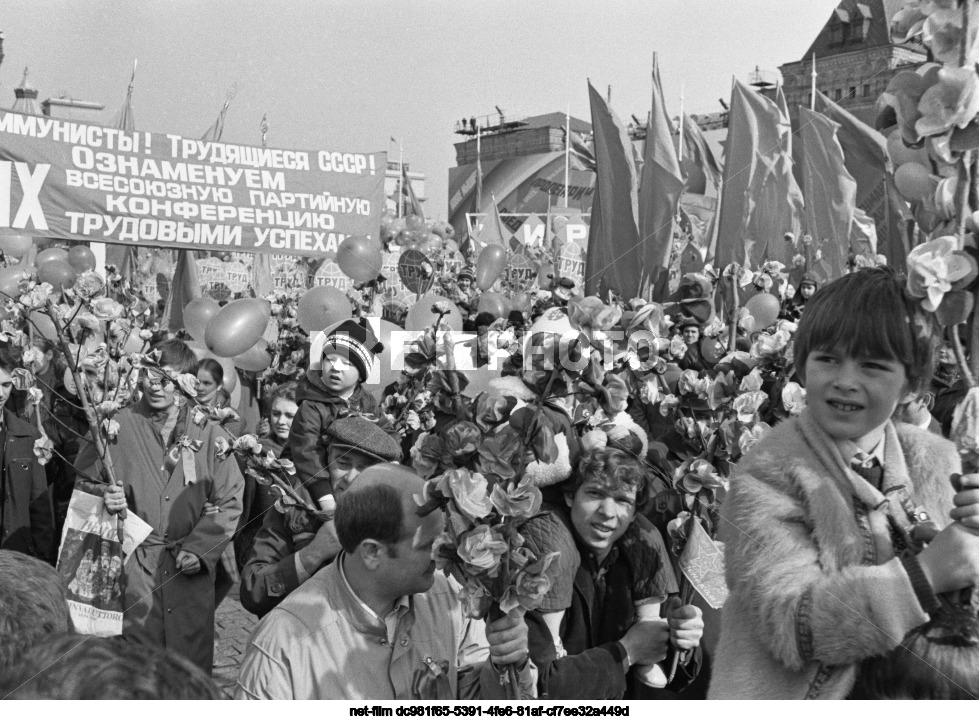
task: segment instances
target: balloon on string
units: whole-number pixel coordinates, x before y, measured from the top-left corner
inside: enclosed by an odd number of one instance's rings
[[[89,247],[80,245],[71,248],[68,253],[67,258],[68,263],[79,273],[95,270],[97,265],[95,253]]]
[[[897,128],[889,134],[887,140],[887,151],[895,168],[908,163],[915,163],[924,164],[928,162],[928,156],[927,151],[923,148],[910,148],[904,144],[901,135],[901,128]]]
[[[38,272],[38,278],[43,283],[50,283],[55,291],[60,291],[65,287],[71,288],[76,281],[77,275],[75,271],[67,261],[58,259],[60,260],[50,260],[42,265],[39,265]]]
[[[208,349],[218,357],[229,358],[242,354],[256,344],[263,335],[271,316],[271,306],[269,302],[259,298],[245,298],[232,301],[218,311],[208,322],[205,329],[205,343]]]
[[[297,305],[297,319],[301,328],[311,335],[329,326],[352,317],[352,311],[351,302],[343,292],[330,286],[317,286],[308,290],[300,299]]]
[[[442,249],[443,245],[443,240],[438,234],[431,233],[419,244],[419,249],[424,253],[429,254],[434,253]]]
[[[435,293],[428,293],[420,298],[409,310],[405,322],[405,329],[411,331],[422,331],[434,324],[437,314],[431,310],[436,301],[450,305],[450,312],[443,317],[443,321],[447,323],[453,331],[462,331],[462,317],[457,307],[446,298]]]
[[[762,292],[755,295],[748,299],[744,306],[755,320],[755,329],[760,331],[775,323],[778,318],[780,310],[780,304],[777,297],[769,293]]]
[[[396,236],[396,240],[397,244],[403,247],[415,243],[415,236],[414,232],[402,227],[398,232]]]
[[[507,259],[506,249],[499,245],[489,244],[481,251],[477,259],[476,268],[476,286],[483,291],[488,290],[496,281],[506,267]]]
[[[9,266],[0,269],[0,303],[0,307],[8,297],[17,298],[21,295],[19,283],[23,280],[26,280],[29,276],[28,272],[24,269],[18,266]]]
[[[58,341],[58,335],[54,324],[50,317],[45,313],[38,311],[32,311],[29,315],[29,326],[33,328],[35,333],[51,341]]]
[[[271,365],[272,359],[268,352],[268,344],[264,339],[260,339],[253,347],[232,359],[234,366],[246,371],[258,372],[263,371]]]
[[[194,340],[203,343],[205,335],[205,331],[208,321],[221,309],[217,301],[209,297],[200,297],[191,300],[183,309],[183,316],[184,328]]]
[[[406,217],[406,228],[411,231],[414,232],[425,229],[425,220],[420,216],[412,214]]]
[[[926,167],[918,163],[906,163],[897,168],[894,177],[895,185],[902,196],[909,201],[919,201],[933,196],[939,180],[932,176]]]
[[[380,225],[380,229],[382,237],[386,237],[390,236],[396,219],[392,215],[385,213],[381,218]]]
[[[507,313],[507,304],[506,299],[502,293],[486,292],[479,296],[477,311],[478,314],[487,313],[491,315],[495,318],[503,318]]]
[[[29,252],[34,243],[33,237],[24,235],[0,235],[0,249],[7,258],[20,258]]]
[[[44,265],[50,262],[59,260],[67,262],[69,252],[62,248],[56,247],[51,247],[43,250],[38,253],[35,260],[35,264],[39,270]]]
[[[380,244],[364,236],[349,236],[343,240],[337,251],[336,262],[342,272],[350,278],[359,282],[367,282],[376,279],[381,273],[383,265],[383,251]]]

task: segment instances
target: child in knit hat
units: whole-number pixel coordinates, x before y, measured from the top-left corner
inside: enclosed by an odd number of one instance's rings
[[[329,443],[326,434],[331,424],[338,418],[354,413],[378,415],[378,404],[375,398],[363,388],[382,346],[364,320],[349,319],[325,330],[313,338],[310,351],[310,369],[297,387],[296,399],[299,405],[289,436],[288,447],[300,481],[323,510],[333,510],[333,489],[326,468]]]

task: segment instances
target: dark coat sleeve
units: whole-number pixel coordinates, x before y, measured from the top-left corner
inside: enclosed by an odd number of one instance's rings
[[[327,405],[311,401],[303,401],[299,406],[291,428],[288,445],[292,459],[295,465],[299,482],[308,487],[311,478],[316,476],[316,480],[324,479],[328,481],[330,477],[325,473],[315,476],[326,467],[327,448],[323,441],[323,433],[327,424],[332,420],[333,414]]]
[[[618,644],[612,643],[600,645],[579,653],[557,658],[550,632],[539,612],[533,611],[526,614],[525,618],[528,628],[528,639],[530,656],[539,670],[538,683],[540,698],[554,700],[617,699],[623,697],[626,691],[626,678],[622,663],[623,659]]]
[[[54,535],[54,521],[52,500],[43,467],[36,463],[31,464],[32,494],[30,509],[30,520],[32,541],[38,558],[51,562],[55,560],[57,549],[57,540]]]

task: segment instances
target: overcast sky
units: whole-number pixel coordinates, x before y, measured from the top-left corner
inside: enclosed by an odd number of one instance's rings
[[[744,81],[756,65],[769,70],[801,58],[839,0],[507,0],[468,2],[453,0],[262,1],[251,0],[4,0],[0,21],[6,56],[0,69],[0,107],[11,107],[26,64],[40,100],[62,94],[106,104],[105,112],[76,116],[111,125],[123,102],[134,59],[139,59],[134,100],[137,129],[197,137],[212,123],[232,86],[238,86],[223,135],[226,141],[259,144],[261,115],[269,114],[268,145],[285,148],[399,152],[389,138],[403,139],[406,162],[427,176],[428,215],[445,219],[448,168],[455,166],[453,123],[464,117],[492,114],[496,105],[509,114],[536,115],[570,108],[573,115],[589,120],[587,78],[603,91],[611,84],[613,109],[626,121],[631,113],[644,120],[649,105],[651,56],[657,51],[670,114],[677,114],[682,84],[688,113],[719,111],[718,98],[728,99],[732,74]]]

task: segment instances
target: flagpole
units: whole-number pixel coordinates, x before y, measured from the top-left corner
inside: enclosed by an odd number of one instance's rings
[[[399,181],[398,214],[398,218],[403,217],[404,189],[404,181],[405,179],[403,163],[403,138],[399,140]]]
[[[565,159],[564,192],[564,207],[569,208],[569,188],[570,166],[570,105],[568,103],[566,117],[566,136]]]
[[[681,163],[683,159],[684,125],[684,83],[681,81],[680,103],[679,126],[678,158]]]
[[[810,110],[815,110],[815,97],[817,90],[817,82],[816,59],[814,51],[812,57],[811,80],[811,87]]]
[[[477,213],[481,211],[482,197],[482,180],[481,157],[481,127],[477,125],[476,132],[477,149],[476,168],[477,177],[476,180],[476,205],[475,209]]]

